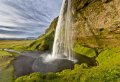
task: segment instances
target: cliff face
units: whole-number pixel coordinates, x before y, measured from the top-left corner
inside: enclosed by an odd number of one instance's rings
[[[75,34],[74,35],[74,45],[73,52],[74,50],[76,54],[77,53],[89,56],[90,57],[96,56],[97,55],[104,49],[119,47],[120,45],[120,1],[118,0],[72,0],[72,3],[73,9],[71,9],[73,12],[73,18],[74,22],[73,25]],[[36,41],[29,46],[29,49],[49,50],[52,48],[52,44],[53,44],[55,28],[57,23],[57,17],[51,24],[49,28],[47,29],[46,33],[37,39],[37,41]]]
[[[75,39],[79,41],[81,43],[90,47],[95,48],[115,47],[120,45],[119,39],[120,39],[120,7],[120,1],[118,0],[73,0],[73,4],[75,13],[74,15],[75,21],[74,26],[76,30],[77,28],[76,32]]]

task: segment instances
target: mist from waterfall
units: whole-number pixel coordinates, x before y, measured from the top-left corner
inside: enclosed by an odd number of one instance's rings
[[[73,60],[73,54],[72,50],[73,44],[73,38],[72,23],[72,11],[71,0],[63,0],[63,1],[59,17],[58,22],[56,29],[54,42],[53,47],[52,58],[63,58],[71,60]]]

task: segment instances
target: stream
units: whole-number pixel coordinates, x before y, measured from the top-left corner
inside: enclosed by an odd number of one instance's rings
[[[37,58],[42,54],[44,53],[44,52],[36,51],[25,51],[21,52],[10,49],[0,49],[1,50],[3,50],[9,52],[14,52],[19,54],[19,57],[18,55],[12,63],[13,63],[14,71],[15,69],[14,74],[15,77],[19,77],[24,75],[29,74],[33,72],[32,69],[32,65],[33,63],[36,59]],[[45,53],[49,53],[49,51],[48,51]]]
[[[56,72],[61,71],[65,69],[72,69],[74,65],[73,61],[72,61],[65,59],[55,59],[51,61],[47,62],[44,61],[44,57],[45,59],[49,54],[50,56],[50,51],[43,52],[39,51],[26,51],[20,52],[8,49],[3,49],[9,52],[15,52],[19,54],[19,56],[15,56],[17,57],[13,60],[12,64],[14,68],[14,77],[16,78],[22,76],[27,75],[34,72],[46,73],[51,72]]]

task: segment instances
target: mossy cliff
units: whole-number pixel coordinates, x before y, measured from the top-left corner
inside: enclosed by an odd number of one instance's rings
[[[74,46],[73,50],[77,53],[81,54],[85,54],[90,56],[94,55],[92,56],[98,55],[101,50],[109,48],[113,48],[119,46],[120,46],[120,40],[119,42],[120,36],[120,19],[120,11],[119,0],[72,0],[72,5],[73,9],[71,9],[73,12],[73,16],[74,24],[73,22],[74,32]],[[46,50],[51,50],[52,48],[54,38],[55,28],[57,23],[57,19],[59,18],[56,18],[51,24],[50,26],[43,35],[39,37],[36,41],[31,44],[28,49],[35,50],[33,49]],[[88,52],[90,51],[91,53]],[[84,50],[85,48],[85,52]]]
[[[77,44],[79,41],[79,43],[83,45],[83,44],[90,47],[95,48],[108,48],[115,47],[120,45],[119,38],[120,40],[120,12],[120,7],[119,0],[73,0],[74,10],[75,14],[74,15],[75,21],[74,26],[76,30],[75,37]],[[82,3],[79,3],[80,2]]]
[[[92,58],[97,57],[100,53],[106,49],[111,48],[119,47],[120,45],[120,15],[119,11],[120,12],[119,8],[120,8],[119,4],[119,0],[72,0],[72,5],[73,9],[71,9],[73,12],[73,16],[74,24],[73,22],[74,32],[74,44],[73,51],[78,54],[82,56],[84,55],[85,56]],[[51,50],[52,48],[54,38],[55,28],[56,27],[58,18],[54,19],[50,26],[42,36],[41,36],[27,48],[30,50],[40,50],[44,51],[47,50]]]
[[[118,47],[120,46],[120,9],[119,0],[72,0],[72,5],[73,9],[71,9],[73,12],[73,16],[74,24],[73,22],[74,32],[74,45],[73,50],[75,53],[83,55],[89,57],[97,57],[100,53],[106,49]],[[30,50],[30,49],[32,50],[36,49],[45,51],[46,50],[51,50],[52,48],[54,38],[55,30],[55,26],[56,28],[58,18],[56,18],[51,24],[49,28],[46,30],[45,34],[44,34],[41,36],[27,48]]]
[[[73,25],[75,34],[74,35],[74,45],[73,50],[76,54],[81,64],[82,65],[75,65],[75,68],[72,70],[64,70],[63,72],[57,73],[52,73],[43,75],[36,73],[36,75],[34,74],[30,74],[32,75],[22,77],[17,79],[16,82],[26,82],[30,81],[43,82],[57,82],[55,81],[62,82],[120,82],[120,56],[120,0],[72,0],[73,12],[73,18],[74,22]],[[55,19],[47,31],[44,35],[38,38],[38,40],[33,43],[28,47],[32,49],[46,50],[50,50],[52,47],[57,19]],[[38,79],[33,79],[35,78],[40,78]]]
[[[46,33],[40,36],[38,36],[40,37],[26,48],[29,50],[42,50],[40,51],[51,50],[52,48],[52,46],[53,44],[55,31],[58,19],[59,18],[55,18],[48,29],[44,32]]]

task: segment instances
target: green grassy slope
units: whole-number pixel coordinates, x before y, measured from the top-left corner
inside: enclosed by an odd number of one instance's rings
[[[52,49],[52,48],[54,37],[55,28],[57,23],[58,18],[54,19],[54,20],[51,24],[49,28],[46,30],[45,34],[44,34],[41,36],[35,41],[28,46],[27,45],[27,50],[42,50],[43,51]]]
[[[36,40],[0,40],[0,49],[4,50],[5,49],[10,49],[18,51],[22,51],[27,50],[26,47],[27,46],[28,46]],[[0,50],[0,54],[4,53],[5,52],[1,52]]]

